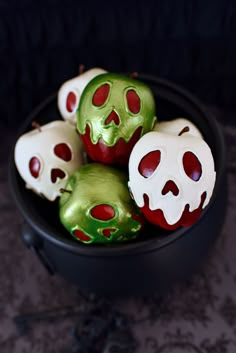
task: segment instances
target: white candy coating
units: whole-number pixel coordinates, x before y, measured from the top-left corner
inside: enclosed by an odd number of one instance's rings
[[[157,122],[154,127],[153,130],[154,131],[166,133],[173,135],[179,135],[183,130],[186,126],[189,130],[190,131],[186,132],[196,137],[198,137],[203,138],[203,137],[200,131],[197,127],[195,127],[197,126],[187,119],[183,118],[179,118],[169,121],[165,121]]]
[[[83,163],[83,150],[82,143],[74,127],[66,121],[54,121],[40,127],[40,129],[35,129],[20,136],[15,146],[15,163],[19,173],[26,183],[26,187],[33,190],[36,193],[46,198],[51,201],[54,201],[57,197],[61,195],[60,188],[64,188],[69,176]],[[67,145],[71,152],[71,161],[65,161],[57,156],[54,151],[55,146],[62,143]],[[40,162],[40,166],[39,176],[35,177],[31,174],[29,165],[30,161],[35,156]],[[53,169],[58,169],[64,173],[65,177],[61,178],[57,178],[55,182],[52,182],[51,175]]]
[[[212,195],[216,177],[213,157],[210,149],[206,142],[202,139],[188,134],[184,134],[180,136],[176,136],[169,134],[153,131],[144,135],[135,145],[131,153],[129,163],[129,180],[128,184],[137,205],[140,207],[144,207],[144,194],[148,195],[149,199],[149,208],[152,210],[161,209],[168,224],[173,225],[180,219],[186,205],[189,204],[189,210],[192,211],[198,208],[201,202],[201,196],[206,191],[206,198],[203,205],[203,209],[208,204]],[[183,157],[186,152],[191,152],[197,157],[201,164],[202,172],[200,179],[197,181],[192,180],[185,172],[183,165]],[[146,178],[139,173],[139,166],[142,159],[149,153],[157,150],[161,152],[161,158],[159,164],[151,176]],[[170,191],[164,195],[162,193],[164,187],[169,180],[173,181],[176,185],[179,191],[177,197]]]
[[[93,68],[63,83],[58,92],[58,96],[57,100],[58,108],[62,117],[66,120],[68,120],[75,124],[76,122],[76,110],[78,106],[80,99],[82,93],[87,84],[95,77],[99,75],[108,72],[100,68]],[[73,93],[75,95],[76,99],[75,107],[72,111],[68,111],[67,108],[67,100],[69,93]]]

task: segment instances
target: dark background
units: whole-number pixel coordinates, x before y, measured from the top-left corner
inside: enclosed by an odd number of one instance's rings
[[[187,88],[208,104],[215,104],[226,109],[235,109],[236,73],[236,5],[234,0],[198,1],[189,0],[145,1],[124,1],[114,2],[62,0],[35,1],[29,0],[0,0],[0,116],[1,124],[17,126],[33,108],[48,95],[57,90],[65,80],[77,75],[79,64],[84,64],[87,69],[97,66],[110,71],[138,72],[147,73],[171,80]]]

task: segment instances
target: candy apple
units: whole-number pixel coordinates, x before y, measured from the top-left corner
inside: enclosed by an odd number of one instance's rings
[[[139,210],[130,196],[127,184],[127,175],[123,171],[98,163],[91,163],[80,167],[77,171],[72,174],[60,199],[59,204],[60,211],[59,212],[61,222],[74,238],[84,243],[106,243],[127,241],[136,238],[138,233],[142,226],[143,220]]]
[[[155,101],[151,89],[144,83],[136,79],[123,75],[110,73],[106,73],[98,76],[91,80],[85,88],[80,99],[77,115],[77,127],[88,154],[92,160],[108,164],[117,164],[125,166],[128,162],[129,156],[133,147],[140,137],[152,129],[156,121],[155,112]]]
[[[59,189],[64,187],[68,178],[83,162],[83,153],[84,149],[79,136],[74,127],[67,122],[57,120],[36,128],[22,135],[17,141],[15,147],[15,163],[19,173],[26,183],[26,187],[49,200],[53,201],[61,194]]]
[[[213,192],[216,176],[213,157],[210,149],[206,142],[201,138],[185,133],[178,136],[153,131],[148,133],[141,138],[134,147],[131,154],[129,164],[129,187],[136,203],[140,208],[146,218],[152,223],[166,229],[175,229],[181,226],[189,226],[196,222],[209,202]]]

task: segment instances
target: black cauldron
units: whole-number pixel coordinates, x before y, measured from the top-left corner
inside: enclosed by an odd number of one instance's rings
[[[103,295],[135,295],[151,293],[155,291],[163,293],[175,283],[188,278],[198,266],[206,256],[220,232],[224,222],[227,198],[227,181],[225,171],[225,146],[222,132],[216,120],[199,101],[186,91],[170,82],[147,75],[140,74],[139,79],[145,82],[152,90],[156,99],[158,121],[169,120],[179,117],[184,117],[192,121],[200,130],[211,148],[215,161],[217,177],[214,192],[211,200],[198,221],[193,226],[179,229],[175,231],[165,231],[150,224],[146,225],[139,239],[130,243],[108,246],[80,244],[72,238],[60,223],[58,215],[58,204],[44,200],[25,188],[25,184],[17,172],[14,162],[14,147],[11,153],[9,167],[9,181],[15,203],[25,221],[22,227],[21,235],[26,245],[34,251],[51,274],[56,273],[60,274],[70,282],[77,284],[83,290]],[[52,120],[61,119],[57,109],[56,94],[54,94],[37,107],[26,120],[20,130],[19,135],[31,129],[31,123],[34,119],[42,125]]]

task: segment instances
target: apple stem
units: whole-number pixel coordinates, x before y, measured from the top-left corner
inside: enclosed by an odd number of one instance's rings
[[[36,130],[37,128],[40,133],[42,131],[41,128],[40,124],[38,122],[34,121],[32,123],[32,127],[36,128]]]
[[[138,72],[133,72],[131,73],[130,74],[130,78],[133,78],[134,79],[138,77]]]
[[[84,64],[80,64],[79,67],[79,75],[83,74],[85,69],[85,65]]]
[[[180,131],[181,132],[177,135],[180,136],[183,134],[187,132],[189,132],[189,130],[190,130],[188,126],[186,126]]]
[[[71,193],[73,192],[71,190],[63,189],[65,188],[60,188],[59,192],[60,190],[60,193],[66,193],[64,192]]]

